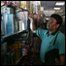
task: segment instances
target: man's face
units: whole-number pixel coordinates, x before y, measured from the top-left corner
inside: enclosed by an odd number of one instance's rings
[[[51,17],[50,18],[50,19],[47,25],[48,30],[52,31],[57,30],[59,24],[57,24],[57,22],[55,18]]]

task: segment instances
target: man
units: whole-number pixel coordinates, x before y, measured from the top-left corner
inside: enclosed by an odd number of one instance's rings
[[[42,63],[45,63],[48,64],[48,65],[51,64],[51,65],[54,63],[50,62],[50,60],[47,62],[48,59],[50,59],[49,57],[47,60],[46,57],[47,56],[46,53],[50,52],[51,51],[55,49],[58,49],[58,55],[59,55],[59,59],[54,57],[54,59],[56,62],[55,63],[60,65],[64,65],[65,61],[64,59],[65,59],[65,55],[64,55],[65,54],[65,37],[64,34],[59,31],[59,29],[61,25],[63,20],[62,19],[60,15],[57,14],[53,14],[50,16],[50,19],[47,25],[48,30],[43,29],[39,28],[36,30],[36,33],[41,39],[42,40],[42,43],[41,43],[41,48],[40,48],[40,59]],[[52,56],[50,56],[51,58],[52,59]],[[55,54],[55,53],[52,53]],[[54,52],[54,51],[53,51]],[[53,56],[54,56],[54,55]],[[56,56],[56,55],[55,55]],[[53,61],[53,60],[52,60]],[[58,60],[58,61],[57,61]]]

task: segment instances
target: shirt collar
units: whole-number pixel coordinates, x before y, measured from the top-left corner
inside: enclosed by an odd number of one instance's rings
[[[47,35],[49,36],[50,35],[55,35],[58,31],[57,29],[56,31],[50,34],[49,35],[49,31],[47,31]]]

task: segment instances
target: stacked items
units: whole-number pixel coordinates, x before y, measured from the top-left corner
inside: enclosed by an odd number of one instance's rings
[[[13,14],[12,12],[11,14],[11,8],[4,6],[2,6],[1,11],[2,16],[3,20],[2,20],[4,28],[3,27],[4,31],[4,34],[7,35],[14,33],[14,26],[13,21],[14,23]]]
[[[19,24],[19,31],[22,31],[27,29],[27,25],[28,15],[28,11],[26,11],[18,10],[20,11],[16,10],[16,14]]]

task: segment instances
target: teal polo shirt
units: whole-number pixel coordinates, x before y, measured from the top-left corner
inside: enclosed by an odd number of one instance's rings
[[[55,48],[57,48],[59,50],[59,54],[65,54],[65,38],[64,34],[59,31],[58,31],[54,34],[52,34],[48,36],[48,30],[44,30],[44,29],[39,28],[36,30],[36,34],[41,38],[42,42],[41,42],[40,55],[40,59],[44,64],[45,60],[45,54],[49,51],[50,51]],[[57,38],[55,44],[53,44],[54,41],[56,36],[57,34]]]

